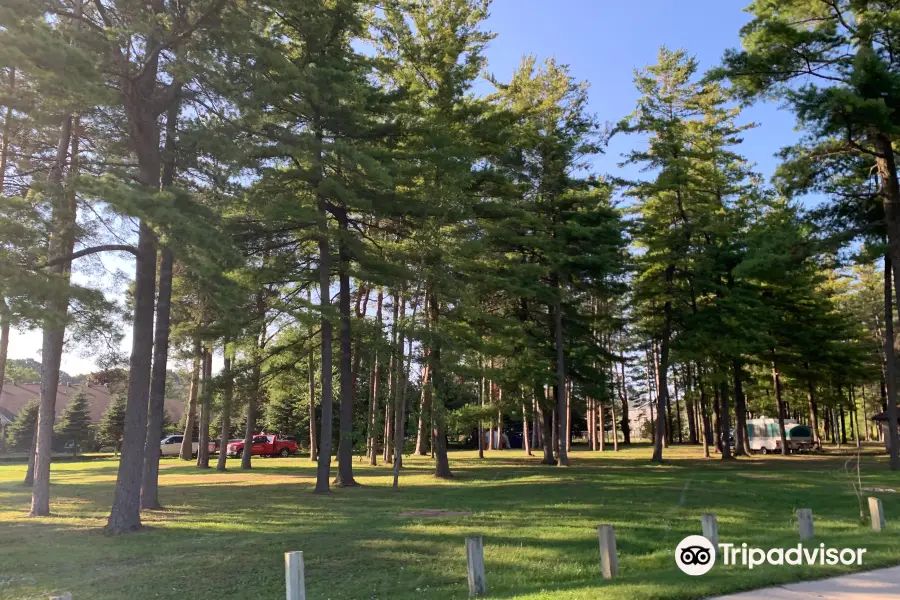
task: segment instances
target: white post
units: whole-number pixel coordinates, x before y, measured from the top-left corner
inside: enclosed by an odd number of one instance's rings
[[[805,540],[814,537],[814,528],[812,510],[807,508],[802,508],[797,510],[797,514],[800,539]]]
[[[469,591],[469,597],[473,597],[487,594],[486,578],[483,551],[483,536],[471,536],[466,538],[466,544],[467,568]]]
[[[702,535],[712,543],[715,548],[718,548],[718,536],[717,519],[715,513],[705,513],[701,515]]]
[[[872,527],[873,531],[879,532],[884,530],[886,525],[885,518],[883,510],[882,501],[875,497],[868,497],[868,504],[871,517]]]
[[[601,572],[604,579],[612,579],[617,576],[618,568],[618,564],[616,542],[614,527],[611,525],[602,525],[598,527],[598,532],[601,560]]]
[[[286,552],[285,555],[286,600],[306,600],[304,568],[303,552]]]

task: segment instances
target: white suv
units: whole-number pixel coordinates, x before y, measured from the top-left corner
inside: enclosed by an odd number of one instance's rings
[[[160,456],[175,456],[179,455],[184,435],[169,435],[161,440],[160,445]],[[192,444],[192,455],[196,456],[199,449],[199,442],[195,441]]]

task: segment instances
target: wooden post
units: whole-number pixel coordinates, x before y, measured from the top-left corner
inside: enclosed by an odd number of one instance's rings
[[[717,519],[715,513],[703,513],[701,517],[702,535],[711,542],[716,549],[718,549],[718,536]]]
[[[306,600],[304,568],[303,552],[286,552],[285,556],[286,600]]]
[[[60,595],[58,595],[50,596],[50,600],[72,600],[72,594],[67,592]]]
[[[886,524],[881,500],[875,497],[868,497],[868,502],[873,531],[879,532],[884,530]]]
[[[471,536],[466,538],[466,549],[469,593],[469,597],[485,595],[487,591],[483,550],[483,536]]]
[[[601,572],[604,579],[611,579],[617,576],[618,566],[615,532],[613,525],[602,525],[598,527],[598,532],[601,560]]]
[[[814,528],[812,510],[807,508],[802,508],[797,510],[797,514],[800,538],[802,541],[814,537]]]

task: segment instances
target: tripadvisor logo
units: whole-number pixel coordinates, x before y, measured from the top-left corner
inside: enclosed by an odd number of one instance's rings
[[[675,557],[677,566],[685,573],[692,576],[704,575],[711,570],[715,563],[716,553],[716,548],[707,538],[697,535],[691,535],[683,539],[676,548]]]
[[[862,558],[868,549],[862,548],[826,548],[824,542],[817,547],[805,547],[801,544],[790,548],[774,548],[766,550],[743,543],[739,546],[729,543],[719,543],[719,549],[723,566],[742,566],[752,569],[765,564],[777,566],[824,565],[834,566],[839,564],[848,565],[862,565]],[[686,575],[696,576],[703,575],[710,571],[716,563],[717,550],[707,538],[697,535],[692,535],[683,539],[676,548],[675,559],[677,565]]]

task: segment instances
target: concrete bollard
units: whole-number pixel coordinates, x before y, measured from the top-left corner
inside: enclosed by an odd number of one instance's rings
[[[712,543],[715,548],[718,548],[718,534],[717,519],[715,513],[705,513],[701,515],[702,535]]]
[[[285,552],[286,600],[306,600],[303,552]]]
[[[483,536],[471,536],[466,538],[467,573],[468,575],[469,597],[482,596],[486,594],[487,590],[483,550]]]
[[[875,497],[868,497],[868,504],[871,517],[872,527],[873,531],[879,532],[885,530],[886,523],[883,510],[882,501]]]
[[[811,539],[814,535],[814,528],[812,510],[808,508],[797,509],[797,515],[800,539],[803,540]]]
[[[617,576],[618,568],[618,564],[616,542],[614,527],[611,525],[602,525],[598,527],[598,533],[601,561],[601,572],[604,579],[612,579]]]

